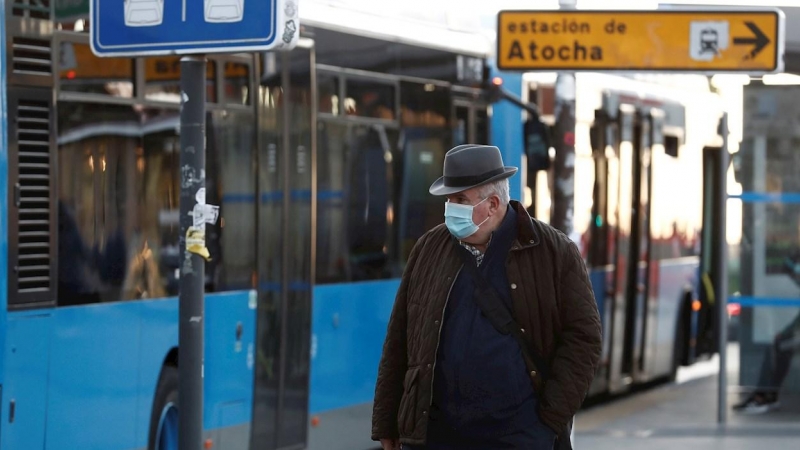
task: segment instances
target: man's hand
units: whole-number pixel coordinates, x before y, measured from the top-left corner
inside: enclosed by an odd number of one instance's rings
[[[380,439],[380,441],[383,450],[400,450],[401,448],[399,439]]]

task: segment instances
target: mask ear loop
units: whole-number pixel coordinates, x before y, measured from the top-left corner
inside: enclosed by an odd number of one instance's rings
[[[477,204],[473,205],[473,209],[488,199],[490,197],[487,197],[485,198],[479,202]],[[478,229],[479,228],[488,220],[490,216],[487,216],[486,219],[479,224],[477,224]]]

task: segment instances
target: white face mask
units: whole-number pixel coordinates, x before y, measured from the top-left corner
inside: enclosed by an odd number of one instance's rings
[[[458,239],[464,239],[476,233],[479,229],[488,219],[488,217],[479,224],[475,224],[472,218],[473,214],[474,208],[488,199],[488,197],[473,205],[465,205],[448,202],[445,203],[445,223],[449,231]]]

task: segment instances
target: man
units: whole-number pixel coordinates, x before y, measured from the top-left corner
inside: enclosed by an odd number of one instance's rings
[[[602,349],[599,316],[585,267],[577,247],[564,234],[530,217],[520,203],[509,199],[509,179],[518,169],[504,166],[498,147],[463,144],[450,150],[445,157],[443,176],[431,185],[430,194],[445,196],[445,224],[435,227],[418,240],[409,258],[390,319],[379,370],[374,400],[372,440],[379,440],[384,449],[438,450],[443,449],[553,449],[558,434],[564,436],[590,385]],[[505,334],[483,311],[501,306],[516,328]]]

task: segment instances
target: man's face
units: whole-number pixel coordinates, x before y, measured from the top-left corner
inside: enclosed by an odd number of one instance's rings
[[[447,197],[448,202],[457,204],[477,206],[473,209],[473,223],[478,224],[482,223],[489,215],[490,208],[493,203],[492,198],[477,205],[484,199],[480,197],[478,188],[472,188],[465,191],[449,195]]]

